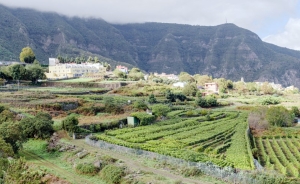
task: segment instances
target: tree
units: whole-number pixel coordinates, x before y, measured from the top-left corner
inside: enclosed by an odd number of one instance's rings
[[[39,78],[40,79],[45,79],[46,77],[44,73],[44,72],[43,68],[39,65],[29,65],[27,66],[26,67],[26,72],[28,79],[32,81],[32,83],[36,84]]]
[[[187,83],[184,87],[182,92],[183,92],[184,95],[189,96],[195,96],[198,90],[198,89],[196,85],[196,83]]]
[[[36,116],[33,118],[27,117],[21,120],[20,122],[24,135],[28,138],[44,138],[42,139],[48,138],[52,135],[54,131],[53,128],[53,124],[52,117],[47,113],[42,112],[38,112]]]
[[[273,94],[274,93],[274,89],[273,88],[268,82],[264,82],[261,87],[262,88],[260,88],[263,93],[266,94]]]
[[[148,100],[149,103],[152,104],[157,102],[156,98],[155,98],[154,94],[150,94]]]
[[[10,76],[15,80],[19,80],[23,78],[25,76],[26,72],[26,70],[24,66],[19,64],[15,64],[10,66],[8,67],[10,68],[8,68]]]
[[[91,56],[89,56],[87,62],[89,62],[93,63],[94,62],[94,58]]]
[[[0,137],[2,137],[5,141],[5,142],[10,144],[12,147],[15,154],[19,149],[21,147],[22,143],[26,141],[26,138],[23,133],[22,128],[19,123],[20,122],[5,122],[1,124],[0,125]]]
[[[291,126],[294,120],[294,118],[293,114],[290,113],[285,107],[281,106],[271,106],[267,111],[266,115],[266,119],[271,125],[281,127],[286,127]]]
[[[13,150],[10,144],[6,143],[5,140],[0,137],[0,158],[2,157],[6,158],[8,157],[12,157],[14,154]]]
[[[119,78],[126,78],[126,73],[123,72],[118,69],[116,69],[113,71],[114,75],[115,75]]]
[[[14,115],[10,110],[7,109],[3,110],[0,114],[0,124],[8,121],[13,121],[14,119]]]
[[[135,81],[137,81],[144,78],[144,74],[139,70],[141,69],[136,68],[132,68],[129,73],[128,76],[128,78],[130,78]]]
[[[74,132],[78,131],[79,128],[78,125],[79,122],[76,114],[72,114],[68,116],[62,121],[62,128],[67,131],[70,132],[74,133]]]
[[[179,75],[179,80],[182,82],[194,82],[195,80],[193,77],[186,72],[181,72]]]
[[[166,99],[170,102],[175,102],[176,98],[176,97],[173,92],[172,92],[169,90],[167,90],[165,95]]]
[[[95,64],[96,63],[100,63],[100,62],[99,58],[95,56],[94,59]]]
[[[247,92],[247,88],[245,83],[240,81],[239,82],[235,82],[234,84],[234,88],[236,89],[239,94],[239,95],[244,94]]]
[[[204,83],[209,83],[213,81],[212,79],[213,78],[207,75],[203,75],[197,74],[195,75],[194,76],[195,81],[196,79],[197,85],[201,85],[203,86],[206,84]]]
[[[35,55],[33,51],[30,47],[26,47],[24,48],[23,48],[20,54],[20,61],[22,62],[29,63],[33,63],[35,59]]]

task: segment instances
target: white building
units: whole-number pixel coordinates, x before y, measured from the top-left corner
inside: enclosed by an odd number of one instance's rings
[[[56,61],[58,61],[58,60],[54,58],[49,58],[49,73],[46,73],[46,77],[49,79],[58,79],[67,78],[80,77],[86,74],[95,74],[99,73],[100,69],[101,71],[103,67],[104,66],[99,63],[84,63],[80,64],[72,63],[66,63],[62,64]]]
[[[173,87],[178,87],[183,88],[186,84],[186,82],[175,82],[177,83],[173,83]]]

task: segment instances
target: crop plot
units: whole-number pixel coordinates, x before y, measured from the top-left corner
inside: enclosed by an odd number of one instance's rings
[[[299,177],[300,161],[300,151],[299,153],[300,143],[299,144],[300,139],[294,136],[292,137],[266,138],[264,139],[260,137],[255,139],[255,142],[259,151],[259,160],[262,165],[271,170],[275,170],[279,172],[284,175],[294,177]]]
[[[96,135],[94,138],[99,140],[103,140],[112,143],[132,148],[141,149],[175,157],[191,161],[200,162],[210,161],[221,166],[231,166],[243,169],[253,169],[253,165],[251,161],[251,153],[247,139],[246,133],[247,125],[246,119],[247,115],[243,113],[233,112],[213,112],[209,117],[203,116],[188,118],[180,118],[178,115],[176,118],[163,121],[152,125],[133,128],[128,128],[106,131],[105,133]]]

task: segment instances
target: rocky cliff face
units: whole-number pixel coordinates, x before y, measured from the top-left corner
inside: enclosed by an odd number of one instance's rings
[[[156,23],[134,24],[118,25],[110,24],[100,19],[91,19],[69,18],[53,13],[43,13],[26,9],[11,9],[0,5],[0,28],[0,60],[9,60],[13,58],[17,59],[22,48],[28,45],[32,47],[39,61],[47,62],[49,57],[55,57],[59,55],[71,57],[86,55],[98,56],[100,59],[116,63],[123,62],[140,68],[148,72],[155,72],[178,73],[185,71],[191,74],[207,74],[216,77],[222,77],[233,80],[238,80],[242,77],[247,81],[259,80],[280,83],[286,86],[293,85],[300,87],[300,52],[280,47],[263,42],[256,34],[233,24],[225,24],[217,26],[196,26],[173,24]]]

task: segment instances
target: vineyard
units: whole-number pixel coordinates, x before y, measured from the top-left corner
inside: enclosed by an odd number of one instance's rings
[[[279,137],[277,136],[272,138],[263,138],[259,137],[255,138],[255,144],[259,151],[258,154],[258,158],[261,164],[270,170],[275,170],[279,172],[284,175],[292,177],[299,177],[300,161],[300,154],[299,150],[300,146],[300,139],[296,136],[292,136],[284,137],[286,136]]]
[[[92,137],[92,139],[102,140],[111,143],[132,148],[146,150],[187,160],[197,162],[205,162],[210,161],[221,166],[231,166],[237,168],[250,170],[254,168],[250,146],[246,132],[247,128],[247,114],[235,112],[214,112],[209,115],[186,118],[179,115],[181,111],[177,111],[177,117],[163,121],[147,126],[141,126],[134,128],[126,128],[115,130],[110,130]]]

